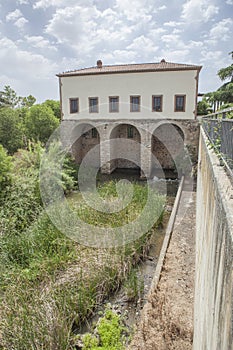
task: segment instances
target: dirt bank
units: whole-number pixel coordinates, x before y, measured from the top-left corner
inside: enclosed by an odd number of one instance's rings
[[[183,192],[172,235],[165,259],[160,280],[156,289],[152,291],[142,313],[141,321],[137,328],[135,335],[131,344],[129,350],[192,350],[193,328],[193,309],[194,287],[195,251],[195,193],[187,192]]]

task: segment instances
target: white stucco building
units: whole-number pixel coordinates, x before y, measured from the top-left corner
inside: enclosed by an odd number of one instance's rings
[[[81,69],[65,72],[57,75],[59,79],[62,120],[62,126],[67,144],[72,144],[72,149],[76,157],[77,162],[81,162],[89,150],[103,141],[119,138],[136,140],[139,146],[129,146],[130,149],[126,150],[126,160],[121,159],[120,144],[117,146],[120,156],[105,142],[104,146],[99,146],[99,153],[96,157],[96,166],[101,166],[102,172],[110,173],[117,167],[130,168],[143,166],[144,173],[150,174],[156,165],[143,150],[144,146],[157,157],[157,161],[165,170],[174,167],[173,159],[179,151],[177,135],[181,136],[185,143],[190,142],[197,128],[196,117],[199,73],[201,69],[199,65],[180,64],[167,62],[163,59],[158,63],[115,65],[103,65],[100,59],[95,67]],[[126,161],[130,153],[131,161]]]

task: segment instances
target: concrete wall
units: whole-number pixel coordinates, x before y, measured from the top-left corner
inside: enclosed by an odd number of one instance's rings
[[[199,151],[198,179],[197,188],[197,221],[196,244],[196,276],[195,281],[194,330],[194,339],[193,350],[228,350],[232,349],[232,312],[233,308],[232,297],[232,285],[233,277],[232,268],[233,246],[233,187],[224,169],[219,163],[219,161],[213,151],[206,146],[206,138],[201,131]]]
[[[89,118],[108,119],[118,119],[122,118],[130,120],[145,118],[161,119],[162,118],[187,119],[194,119],[195,115],[198,73],[197,70],[184,70],[182,71],[147,72],[133,73],[104,74],[98,75],[62,77],[60,90],[63,119],[77,119],[77,120]],[[174,101],[175,95],[186,95],[186,107],[184,112],[174,112]],[[152,95],[163,95],[163,103],[162,112],[152,112]],[[141,108],[140,112],[130,112],[130,95],[139,95],[141,98]],[[89,113],[88,97],[98,97],[99,101],[99,113]],[[119,112],[115,113],[109,112],[109,96],[119,96]],[[70,114],[69,98],[79,98],[79,113]]]

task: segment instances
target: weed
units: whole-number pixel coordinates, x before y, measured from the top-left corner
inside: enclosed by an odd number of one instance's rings
[[[85,248],[70,240],[57,230],[40,206],[32,176],[30,182],[24,181],[20,192],[20,181],[15,188],[15,192],[21,193],[18,204],[13,193],[9,194],[5,207],[1,209],[4,214],[0,220],[0,225],[3,229],[0,238],[0,258],[1,268],[0,297],[1,307],[0,330],[0,348],[20,350],[33,349],[60,350],[75,349],[72,344],[73,331],[78,329],[81,323],[91,315],[96,306],[101,303],[106,296],[118,288],[127,276],[132,267],[141,259],[148,241],[150,233],[144,235],[135,241],[121,248],[109,249],[99,249]],[[127,210],[123,209],[120,213],[108,215],[107,219],[99,213],[85,206],[78,194],[72,206],[78,211],[82,208],[84,218],[91,223],[113,226],[128,222],[139,213],[146,201],[147,190],[140,186],[134,185],[135,191],[131,204]],[[101,342],[96,349],[122,349],[121,341],[122,331],[120,321],[117,316],[107,312],[103,320],[99,325],[99,335]],[[99,192],[106,198],[113,198],[116,193],[115,183],[111,183],[101,186]],[[140,290],[133,271],[129,286],[135,296]],[[163,203],[163,198],[158,196],[158,209],[162,213]],[[89,346],[97,346],[89,336]]]
[[[121,350],[125,349],[124,343],[125,343],[124,335],[125,327],[124,327],[120,316],[115,313],[111,310],[107,308],[105,312],[103,317],[99,321],[94,332],[98,335],[93,335],[89,333],[84,335],[82,339],[83,343],[83,350]]]

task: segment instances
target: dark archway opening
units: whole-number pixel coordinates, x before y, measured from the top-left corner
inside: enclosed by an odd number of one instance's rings
[[[90,124],[85,123],[80,125],[76,126],[73,132],[72,139],[76,141],[72,144],[72,150],[71,150],[77,164],[81,164],[82,161],[87,154],[93,149],[94,149],[88,158],[89,165],[98,168],[100,167],[100,147],[94,147],[100,145],[100,136],[98,130],[94,126]]]
[[[152,155],[151,162],[151,174],[153,178],[153,176],[169,178],[176,178],[179,176],[179,172],[182,170],[180,165],[184,154],[184,134],[180,127],[175,124],[166,123],[168,124],[163,124],[156,128],[152,135],[151,148]]]
[[[112,131],[110,137],[110,148],[111,166],[111,171],[123,172],[124,169],[127,169],[127,173],[133,175],[135,174],[140,175],[140,169],[141,137],[139,132],[137,128],[130,124],[120,124],[115,127]],[[114,139],[122,139],[122,142],[117,142],[117,146],[114,142],[111,142]],[[127,142],[127,140],[135,141],[133,142]],[[126,140],[124,143],[124,139]]]

